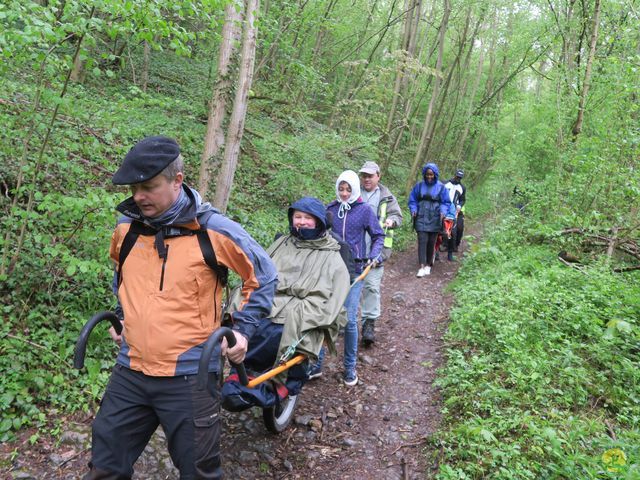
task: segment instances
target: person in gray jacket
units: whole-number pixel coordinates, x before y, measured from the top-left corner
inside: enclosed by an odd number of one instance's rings
[[[377,163],[370,161],[366,161],[359,172],[361,184],[361,194],[363,201],[371,206],[376,213],[381,226],[385,231],[384,247],[382,253],[382,261],[377,264],[364,279],[361,301],[362,325],[362,342],[365,347],[371,346],[375,341],[375,324],[381,313],[381,294],[380,289],[384,271],[384,261],[391,256],[393,241],[393,230],[401,225],[403,218],[401,209],[397,200],[387,187],[380,183],[380,169]],[[370,249],[371,239],[366,235],[367,250]]]

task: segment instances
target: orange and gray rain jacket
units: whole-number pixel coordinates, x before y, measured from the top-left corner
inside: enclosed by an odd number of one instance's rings
[[[221,305],[223,290],[223,281],[217,273],[206,264],[196,234],[189,235],[189,230],[197,231],[200,227],[197,219],[203,212],[213,209],[208,203],[202,205],[197,192],[184,185],[177,203],[183,205],[167,223],[155,227],[159,233],[155,235],[139,235],[123,263],[119,267],[120,250],[127,233],[135,222],[148,224],[131,198],[120,204],[117,210],[125,215],[119,219],[111,240],[110,255],[116,265],[114,285],[124,316],[123,342],[116,363],[151,376],[172,376],[196,374],[203,344],[212,332],[221,325]],[[260,322],[270,312],[277,280],[275,267],[266,252],[236,223],[222,215],[214,213],[206,220],[206,230],[219,265],[235,271],[243,280],[241,308],[233,314],[233,328],[250,338]],[[214,354],[209,371],[217,371],[219,363]],[[163,256],[158,254],[164,244]]]

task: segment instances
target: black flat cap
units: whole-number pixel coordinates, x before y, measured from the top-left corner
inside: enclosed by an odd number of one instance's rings
[[[164,136],[153,136],[145,138],[133,146],[124,159],[122,164],[116,173],[112,176],[112,183],[116,185],[127,185],[145,182],[156,176],[178,157],[180,150],[179,146],[175,140]]]

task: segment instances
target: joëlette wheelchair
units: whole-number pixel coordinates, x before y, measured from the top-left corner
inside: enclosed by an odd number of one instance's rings
[[[222,408],[235,412],[256,406],[262,408],[264,424],[268,431],[277,434],[285,430],[290,423],[299,400],[300,391],[307,379],[307,357],[301,353],[287,361],[281,363],[275,368],[270,368],[253,378],[249,378],[244,364],[231,364],[231,374],[223,384],[217,386],[223,390],[222,399]],[[119,335],[122,331],[122,325],[113,311],[104,311],[93,316],[83,327],[76,343],[74,354],[74,368],[83,369],[88,339],[93,329],[103,321],[108,321]],[[221,327],[212,333],[203,346],[197,377],[197,382],[200,389],[207,388],[209,361],[223,338],[227,339],[229,347],[233,347],[236,341],[233,331],[227,327]],[[295,373],[289,388],[284,384],[268,381],[274,377],[292,368]],[[275,364],[275,359],[265,361],[270,365]],[[223,360],[221,356],[221,371],[223,371]]]

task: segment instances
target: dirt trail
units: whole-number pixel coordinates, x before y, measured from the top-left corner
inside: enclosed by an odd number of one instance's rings
[[[279,436],[266,432],[259,409],[238,413],[223,412],[223,462],[226,479],[422,479],[434,472],[433,456],[427,454],[429,436],[437,429],[441,407],[439,394],[432,384],[438,367],[444,362],[442,338],[453,298],[442,291],[456,273],[459,263],[443,260],[436,263],[432,275],[419,279],[415,277],[417,269],[415,247],[406,252],[396,253],[386,266],[383,284],[383,314],[377,325],[377,341],[374,347],[360,350],[358,368],[360,383],[354,387],[346,387],[341,381],[341,357],[326,357],[324,376],[305,385],[292,425]],[[91,417],[69,419],[67,431],[57,445],[51,438],[42,438],[32,447],[27,441],[30,432],[26,432],[23,441],[0,447],[2,479],[80,479],[89,459]],[[157,433],[137,464],[134,479],[178,479],[177,471],[171,465],[161,433]],[[7,470],[8,457],[14,448],[18,453]]]

